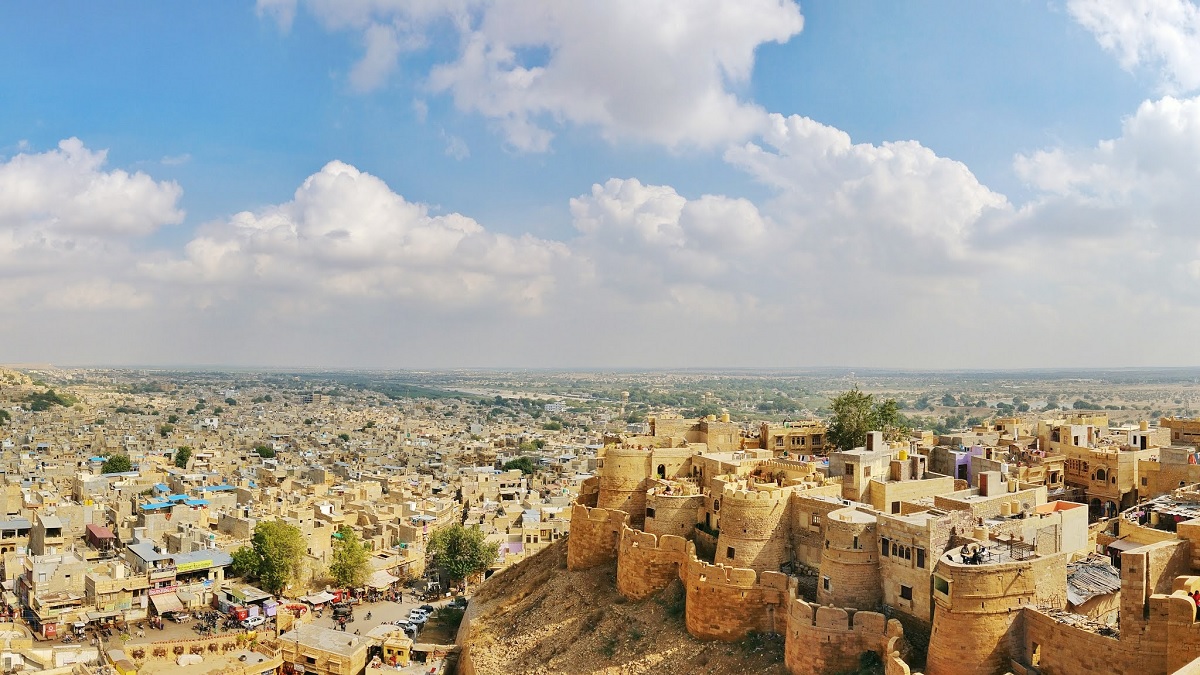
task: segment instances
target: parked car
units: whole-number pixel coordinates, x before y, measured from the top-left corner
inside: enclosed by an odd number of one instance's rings
[[[335,603],[331,605],[334,618],[350,617],[353,613],[353,609],[349,604],[343,603]]]
[[[191,615],[186,612],[167,612],[164,616],[170,620],[177,623],[183,623],[191,620]]]
[[[241,622],[242,627],[248,629],[253,629],[266,623],[266,618],[260,614],[256,616],[251,616]]]
[[[450,603],[451,607],[461,608],[465,608],[468,604],[468,599],[464,596],[460,596],[453,599]]]
[[[431,614],[435,611],[435,607],[429,604],[424,604],[416,609],[424,610],[427,614]]]

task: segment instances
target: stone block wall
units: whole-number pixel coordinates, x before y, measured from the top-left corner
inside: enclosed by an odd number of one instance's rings
[[[735,567],[749,568],[758,572],[779,570],[781,564],[791,560],[788,537],[790,489],[747,490],[726,488],[722,494],[720,527],[715,556],[715,563]]]
[[[858,669],[861,655],[867,651],[877,652],[881,657],[888,657],[894,652],[905,652],[907,648],[903,641],[903,629],[898,621],[888,619],[879,613],[810,604],[800,599],[794,599],[789,603],[787,630],[785,641],[785,665],[792,675],[817,675],[833,672],[854,672]]]
[[[663,589],[679,576],[679,566],[683,563],[687,550],[687,541],[681,537],[670,535],[659,536],[624,527],[622,531],[618,552],[617,577],[616,585],[619,592],[625,597],[632,600],[640,600]]]
[[[1015,622],[1023,605],[1065,608],[1066,553],[1023,561],[976,565],[963,565],[944,555],[935,568],[935,611],[928,652],[927,671],[928,675],[998,675],[1007,671],[1011,660],[1021,652],[1021,636]],[[938,591],[937,584],[939,578],[947,584],[948,593]]]
[[[588,507],[577,503],[572,507],[570,534],[568,538],[567,565],[569,570],[583,570],[613,561],[617,555],[620,533],[629,523],[629,514],[623,511]]]
[[[647,508],[645,524],[645,532],[657,535],[673,535],[688,539],[692,537],[704,506],[705,500],[704,495],[667,495],[658,490],[651,490],[647,495]]]
[[[603,463],[597,470],[599,481],[599,491],[597,501],[598,508],[624,511],[629,514],[631,525],[639,529],[644,527],[646,500],[646,492],[651,474],[651,453],[647,449],[624,447],[608,447],[602,459]]]
[[[681,567],[681,576],[686,592],[685,624],[689,634],[701,639],[732,641],[741,639],[750,631],[783,633],[786,627],[786,600],[795,594],[789,587],[787,575],[777,572],[764,572],[759,576],[754,570],[707,564],[695,558],[693,546],[689,544],[685,562]]]

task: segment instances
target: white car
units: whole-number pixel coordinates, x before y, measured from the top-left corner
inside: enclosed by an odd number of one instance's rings
[[[252,616],[245,619],[241,622],[242,627],[248,629],[253,629],[266,623],[266,618],[260,615]]]

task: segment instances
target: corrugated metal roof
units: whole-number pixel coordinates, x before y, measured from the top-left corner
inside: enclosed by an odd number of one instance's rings
[[[1120,572],[1111,565],[1107,557],[1097,555],[1093,555],[1086,559],[1067,565],[1067,597],[1070,604],[1077,607],[1094,597],[1119,591],[1121,587]]]

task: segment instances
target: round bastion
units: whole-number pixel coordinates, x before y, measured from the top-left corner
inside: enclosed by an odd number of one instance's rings
[[[599,508],[620,510],[630,514],[630,525],[636,529],[644,528],[647,483],[650,476],[650,450],[641,448],[612,446],[606,449],[602,464],[597,471],[599,479],[599,491],[597,503]]]
[[[758,572],[779,570],[782,564],[790,561],[787,533],[790,489],[751,490],[727,488],[722,493],[720,508],[720,527],[714,563],[732,567],[749,568]]]
[[[859,609],[876,609],[882,601],[881,581],[878,560],[878,542],[876,517],[852,507],[847,507],[830,512],[825,522],[825,539],[820,566],[820,578],[818,582],[817,599],[820,604]]]

